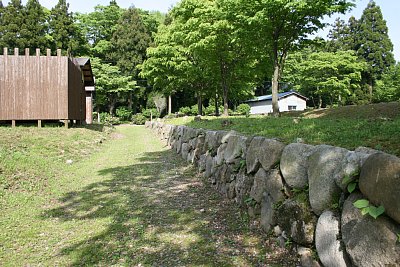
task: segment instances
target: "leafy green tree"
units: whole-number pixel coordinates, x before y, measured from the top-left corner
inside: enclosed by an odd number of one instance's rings
[[[47,48],[49,48],[49,41],[47,37],[48,30],[48,26],[47,22],[48,18],[48,14],[46,14],[44,8],[40,4],[38,0],[28,0],[28,1],[24,10],[24,20],[22,25],[20,25],[21,29],[21,36],[24,41],[24,47],[19,48],[31,48],[31,53],[34,53],[35,48],[39,48],[43,51]]]
[[[253,9],[252,16],[249,16],[249,23],[256,26],[259,30],[259,34],[255,39],[262,40],[266,40],[266,44],[261,44],[264,48],[266,53],[270,53],[273,63],[272,94],[273,114],[279,114],[278,97],[278,88],[287,55],[291,51],[311,34],[324,26],[322,22],[323,17],[327,15],[331,15],[336,12],[344,12],[349,9],[352,5],[349,1],[343,0],[258,0],[250,7]],[[246,1],[246,5],[250,5]]]
[[[57,49],[62,49],[64,52],[69,51],[75,55],[81,55],[86,54],[88,49],[86,41],[81,33],[78,28],[74,21],[73,14],[69,10],[69,4],[64,0],[59,0],[55,7],[51,8],[50,21],[49,19],[50,34],[52,38],[52,47],[54,52]]]
[[[21,33],[21,27],[24,23],[25,19],[25,15],[24,8],[20,0],[11,0],[7,6],[3,10],[2,20],[0,26],[1,38],[0,43],[1,47],[8,47],[10,51],[14,48],[25,48],[26,41],[24,37]]]
[[[108,6],[97,5],[95,8],[95,11],[87,14],[77,14],[76,18],[79,26],[84,34],[91,45],[91,51],[92,55],[100,58],[104,60],[107,59],[112,50],[112,47],[110,43],[111,39],[118,24],[118,20],[119,20],[124,10],[120,8],[115,0],[111,0]]]
[[[301,52],[293,54],[288,58],[287,67],[284,74],[286,78],[285,80],[291,83],[296,89],[310,97],[314,102],[314,96],[318,97],[318,108],[323,106],[322,100],[324,97],[329,100],[329,104],[339,103],[339,105],[356,102],[359,97],[359,91],[361,87],[361,74],[366,68],[366,64],[359,61],[354,51],[339,51],[337,52],[315,52],[307,53]]]
[[[104,63],[98,58],[92,58],[91,60],[94,74],[96,78],[96,92],[98,96],[97,101],[98,109],[101,106],[107,106],[109,111],[110,115],[113,115],[115,110],[116,105],[118,102],[119,98],[123,98],[126,94],[135,89],[136,82],[132,80],[132,78],[128,76],[124,76],[121,72],[117,66],[113,66],[108,63]]]
[[[159,26],[163,24],[164,24],[166,16],[162,13],[158,11],[150,11],[139,9],[137,9],[144,25],[147,30],[148,34],[152,37],[152,41],[154,41],[154,37],[157,32]]]
[[[382,75],[381,80],[376,81],[376,91],[374,95],[374,101],[379,102],[400,101],[400,63],[398,63],[394,66],[393,66],[386,72]]]
[[[138,79],[138,65],[142,63],[146,56],[146,49],[151,45],[151,37],[143,22],[138,9],[131,7],[123,13],[120,19],[110,42],[112,49],[109,56],[110,59],[117,64],[123,75],[135,77],[133,78]],[[128,94],[128,108],[132,109],[134,101],[138,101],[138,96],[133,100],[133,94]],[[146,88],[146,83],[142,81],[141,85]]]
[[[143,62],[146,56],[146,49],[150,46],[151,38],[147,30],[137,9],[132,7],[125,11],[119,20],[111,40],[111,45],[113,49],[110,56],[114,62],[116,62],[118,66],[125,75],[130,75],[136,77],[138,73],[137,66]]]
[[[359,26],[355,41],[357,55],[368,63],[368,70],[364,76],[368,84],[370,96],[372,99],[373,87],[376,81],[381,78],[383,74],[391,68],[395,63],[394,57],[392,52],[393,50],[393,45],[388,35],[388,29],[380,8],[374,1],[370,1],[363,13],[359,22]]]

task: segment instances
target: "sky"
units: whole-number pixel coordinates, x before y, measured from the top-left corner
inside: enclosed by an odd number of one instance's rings
[[[387,25],[389,29],[389,36],[394,46],[394,53],[396,61],[400,61],[400,32],[398,28],[400,24],[400,17],[396,17],[400,15],[400,0],[375,0],[376,4],[380,6],[385,20],[387,21]],[[133,5],[138,8],[152,11],[155,10],[165,13],[180,0],[117,0],[117,2],[122,8],[127,8]],[[88,13],[93,11],[95,5],[107,5],[111,0],[67,0],[70,4],[70,10],[74,12]],[[367,6],[369,0],[355,0],[356,7],[345,15],[338,16],[346,21],[347,21],[350,16],[354,16],[356,19],[360,19],[363,11]],[[38,0],[42,5],[48,8],[55,6],[58,1],[56,0]],[[317,33],[316,35],[325,38],[329,32],[329,28],[326,29]],[[334,22],[338,15],[334,15],[330,18],[325,18],[325,22],[330,23]]]

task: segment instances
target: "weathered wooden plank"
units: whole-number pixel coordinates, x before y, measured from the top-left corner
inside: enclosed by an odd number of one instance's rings
[[[75,65],[69,58],[61,56],[61,51],[57,51],[57,56],[52,58],[50,50],[46,50],[46,56],[40,56],[40,49],[36,49],[36,56],[29,56],[29,49],[25,49],[25,56],[19,56],[19,49],[14,49],[15,55],[9,56],[6,49],[4,55],[0,57],[0,120],[36,120],[38,121],[47,119],[52,120],[64,120],[69,119],[80,120],[84,120],[85,116],[85,94],[80,67]]]

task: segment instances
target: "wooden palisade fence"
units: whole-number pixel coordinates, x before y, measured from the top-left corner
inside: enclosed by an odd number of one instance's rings
[[[57,56],[51,56],[51,50],[47,49],[46,56],[41,56],[40,49],[36,49],[36,55],[31,57],[29,49],[25,49],[25,56],[20,56],[18,47],[14,49],[14,55],[8,55],[8,49],[4,47],[4,52],[0,59],[0,121],[11,121],[13,126],[15,126],[16,121],[37,121],[40,128],[42,120],[60,120],[64,122],[67,128],[69,120],[74,120],[80,123],[85,121],[86,115],[86,97],[84,80],[80,66],[75,59],[61,55],[61,50],[57,50]]]

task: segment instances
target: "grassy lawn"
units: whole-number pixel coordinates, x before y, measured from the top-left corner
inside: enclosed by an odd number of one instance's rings
[[[264,136],[270,138],[278,138],[287,143],[296,142],[297,138],[303,139],[305,143],[312,144],[326,144],[343,147],[349,149],[354,149],[360,146],[365,146],[383,151],[400,156],[400,138],[398,138],[400,130],[400,103],[385,103],[381,104],[358,106],[351,106],[339,108],[290,113],[283,114],[283,116],[276,118],[264,116],[252,116],[248,118],[242,117],[232,117],[228,118],[229,122],[226,127],[226,119],[222,118],[208,117],[201,121],[194,121],[192,117],[174,119],[167,121],[168,123],[186,125],[191,127],[218,130],[234,130],[250,136],[253,135]]]
[[[182,266],[265,266],[295,265],[295,258],[285,249],[281,249],[257,230],[250,230],[248,220],[234,204],[222,199],[208,184],[195,175],[194,169],[166,148],[145,127],[119,126],[102,145],[98,142],[106,135],[101,132],[84,129],[72,129],[0,128],[1,207],[0,214],[0,266],[7,266]],[[66,164],[66,160],[73,160],[72,164]]]

